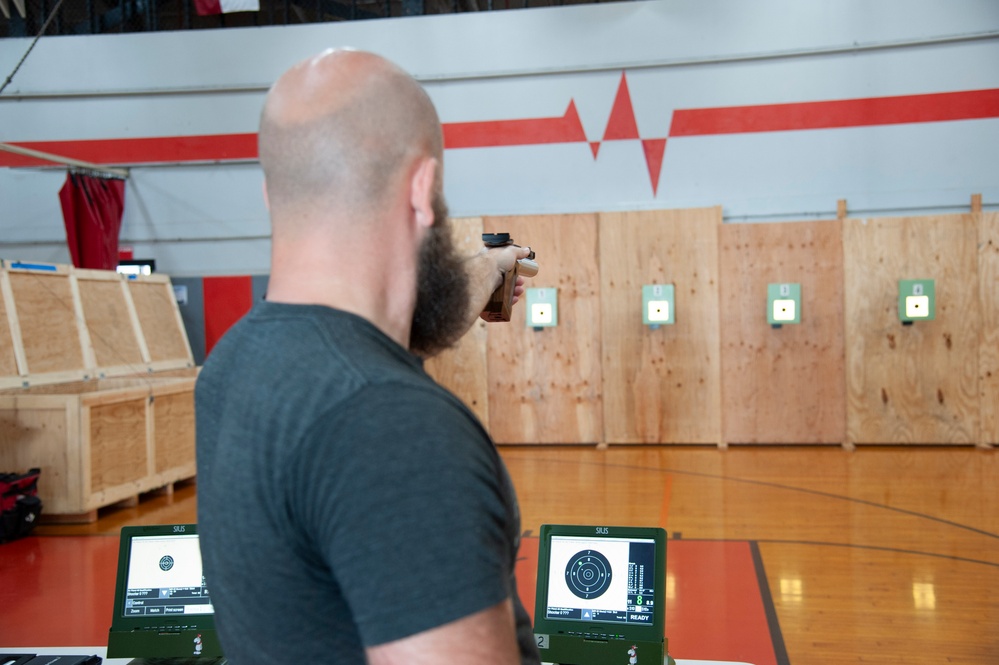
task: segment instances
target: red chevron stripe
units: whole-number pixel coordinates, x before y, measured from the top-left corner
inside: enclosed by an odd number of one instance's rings
[[[632,104],[625,74],[621,78],[604,135],[603,140],[631,140],[639,138],[637,123]]]

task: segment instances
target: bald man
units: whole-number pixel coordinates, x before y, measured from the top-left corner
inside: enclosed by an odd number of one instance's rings
[[[424,372],[421,359],[453,344],[466,331],[510,269],[529,252],[514,246],[462,258],[452,248],[442,192],[443,139],[439,119],[426,92],[402,70],[374,54],[336,49],[304,61],[285,73],[267,93],[258,140],[272,227],[272,266],[267,296],[218,343],[205,364],[196,388],[199,527],[207,584],[211,590],[222,648],[233,665],[286,663],[459,664],[522,664],[539,662],[529,620],[517,596],[514,568],[519,544],[519,512],[512,484],[491,440],[471,411]]]

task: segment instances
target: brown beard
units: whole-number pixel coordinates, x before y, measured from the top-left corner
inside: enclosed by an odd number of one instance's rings
[[[469,279],[464,266],[464,258],[455,250],[450,227],[447,221],[448,210],[442,194],[436,194],[433,202],[434,222],[420,248],[416,302],[411,331],[410,351],[423,357],[430,357],[454,345],[464,334],[468,328]]]

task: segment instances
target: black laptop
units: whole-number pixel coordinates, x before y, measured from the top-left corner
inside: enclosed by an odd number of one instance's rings
[[[665,635],[665,589],[666,533],[661,528],[542,525],[540,536],[534,630],[542,661],[562,665],[660,665],[673,660],[668,657]]]
[[[197,528],[194,524],[124,527],[121,534],[113,613],[108,642],[107,658],[133,658],[132,664],[221,665],[225,663],[214,628],[214,612],[209,592],[205,584]]]

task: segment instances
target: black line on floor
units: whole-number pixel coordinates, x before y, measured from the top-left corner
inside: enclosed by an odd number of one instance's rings
[[[644,471],[654,471],[679,475],[683,475],[762,486],[804,493],[831,499],[840,500],[881,509],[935,522],[988,537],[999,539],[999,534],[931,515],[849,496],[772,482],[677,469],[656,467],[652,468],[633,465],[596,462],[558,460],[542,458],[534,458],[531,462],[547,462],[559,464],[571,464]]]
[[[749,541],[750,550],[756,574],[759,591],[768,625],[777,665],[790,665],[790,663],[773,600],[760,551],[756,541]]]
[[[907,509],[887,505],[867,500],[823,491],[780,484],[772,482],[708,474],[700,472],[666,469],[661,469],[670,473],[706,477],[793,491],[805,493],[832,499],[841,500],[885,510],[935,522],[988,537],[999,539],[999,534],[931,515]]]
[[[917,550],[911,550],[881,546],[831,542],[825,541],[814,541],[775,539],[759,539],[752,541],[757,543],[832,547],[858,549],[936,558],[950,561],[983,565],[999,569],[999,563]]]

